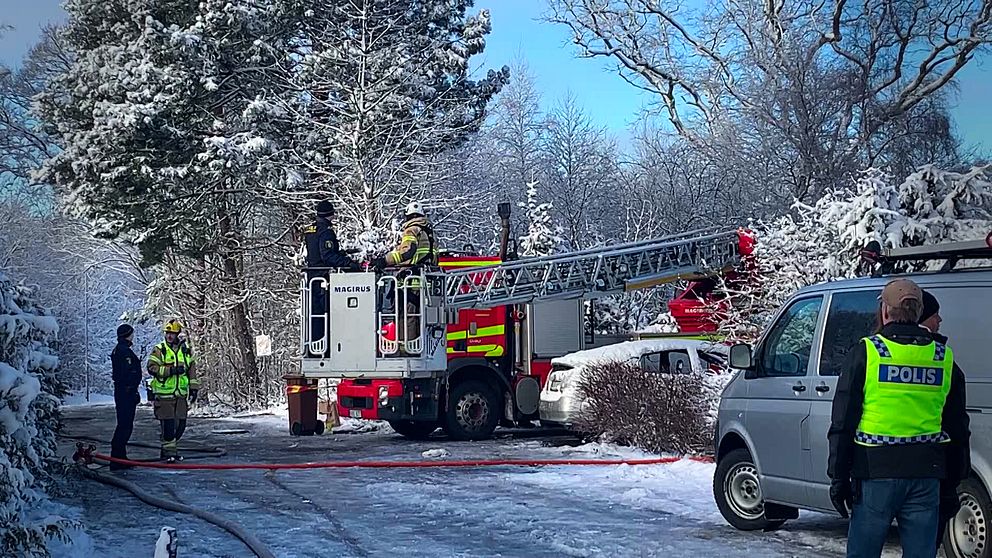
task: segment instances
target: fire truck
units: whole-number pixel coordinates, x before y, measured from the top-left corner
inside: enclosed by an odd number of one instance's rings
[[[457,441],[488,438],[499,425],[526,425],[538,419],[539,393],[551,370],[550,359],[584,348],[584,301],[680,280],[696,280],[732,270],[740,261],[740,238],[737,231],[701,230],[668,237],[553,255],[505,261],[509,209],[503,206],[504,233],[500,257],[451,255],[440,258],[437,269],[412,268],[374,272],[343,273],[332,269],[305,269],[301,286],[301,375],[307,379],[337,379],[337,407],[341,416],[387,421],[399,435],[420,440],[440,428]]]

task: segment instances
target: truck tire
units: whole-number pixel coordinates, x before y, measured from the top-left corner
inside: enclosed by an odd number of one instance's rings
[[[713,481],[713,494],[719,510],[724,518],[735,528],[746,531],[775,529],[784,524],[783,520],[770,520],[766,518],[757,469],[747,449],[734,449],[718,461]]]
[[[412,440],[426,440],[438,428],[435,422],[405,420],[394,420],[388,422],[394,431],[405,438]]]
[[[502,413],[498,394],[486,382],[475,380],[468,380],[455,385],[448,393],[444,426],[445,430],[452,439],[459,440],[479,440],[489,438],[495,429]]]
[[[962,481],[958,488],[958,493],[962,506],[957,515],[950,520],[942,542],[945,553],[948,558],[992,558],[992,547],[989,530],[989,521],[992,516],[992,501],[982,482],[972,477]]]

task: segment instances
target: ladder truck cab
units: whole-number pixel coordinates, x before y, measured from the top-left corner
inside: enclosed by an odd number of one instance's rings
[[[682,279],[697,279],[730,270],[740,261],[738,232],[695,231],[684,235],[506,262],[498,257],[454,256],[440,258],[438,269],[410,268],[380,272],[347,273],[324,269],[304,270],[301,288],[301,374],[306,378],[338,378],[337,403],[340,416],[388,421],[397,432],[409,438],[424,438],[440,427],[455,440],[487,439],[498,425],[528,424],[538,418],[539,393],[549,373],[551,359],[583,348],[583,301]]]

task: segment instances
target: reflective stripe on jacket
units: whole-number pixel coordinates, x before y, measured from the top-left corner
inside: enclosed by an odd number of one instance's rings
[[[174,349],[164,341],[156,345],[149,358],[148,369],[153,378],[150,384],[151,389],[157,399],[167,399],[188,396],[189,389],[199,389],[199,381],[196,377],[193,370],[195,362],[192,353],[185,344],[181,344]],[[185,370],[181,375],[172,375],[171,371],[174,366],[183,366]]]
[[[395,265],[409,266],[421,264],[437,264],[437,251],[432,228],[426,217],[414,217],[406,222],[403,226],[404,230],[400,243],[395,249],[387,254],[385,258],[387,265],[397,266]]]

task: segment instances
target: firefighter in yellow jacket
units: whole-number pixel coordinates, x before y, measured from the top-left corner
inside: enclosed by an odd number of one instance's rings
[[[386,254],[384,258],[377,258],[373,263],[374,267],[381,269],[387,266],[394,267],[404,267],[422,265],[437,265],[437,249],[432,225],[425,214],[421,203],[416,201],[409,204],[406,209],[402,235],[400,243],[395,249]]]
[[[193,355],[186,343],[178,339],[183,327],[178,320],[170,320],[164,327],[164,340],[155,346],[148,360],[147,370],[152,377],[150,391],[154,398],[154,414],[161,424],[162,431],[161,458],[170,461],[181,459],[178,453],[178,442],[186,428],[189,404],[196,401],[200,384],[195,371],[196,367]]]
[[[383,257],[377,258],[371,263],[379,271],[388,266],[395,267],[434,266],[438,263],[437,250],[433,228],[425,213],[421,202],[410,202],[406,209],[402,236],[399,245]],[[420,337],[420,322],[419,318],[420,300],[419,292],[420,284],[416,277],[397,278],[405,282],[406,288],[400,292],[399,306],[405,308],[406,318],[398,321],[406,326],[399,329],[398,338],[403,344],[405,352],[419,353],[414,341]]]

